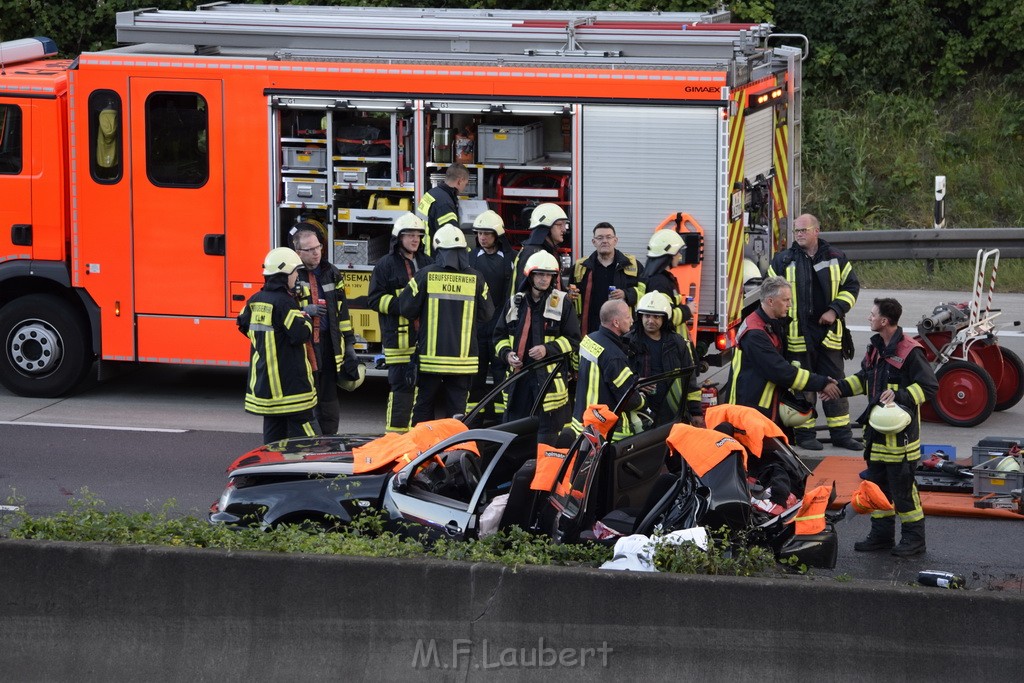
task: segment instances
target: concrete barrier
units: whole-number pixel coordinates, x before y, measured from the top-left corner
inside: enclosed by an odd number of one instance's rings
[[[0,669],[5,680],[458,680],[548,678],[563,680],[812,680],[1020,680],[1021,596],[800,578],[773,579],[637,574],[554,567],[507,568],[489,564],[310,556],[9,540],[0,542]]]

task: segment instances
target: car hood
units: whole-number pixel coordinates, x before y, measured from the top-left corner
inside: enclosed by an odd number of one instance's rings
[[[365,435],[335,435],[311,437],[292,438],[271,443],[252,450],[236,458],[226,469],[229,473],[242,468],[262,467],[266,466],[282,472],[292,469],[289,465],[302,467],[303,463],[320,462],[332,469],[339,469],[338,474],[347,473],[339,471],[347,465],[349,475],[352,465],[352,449],[374,440],[376,437]]]

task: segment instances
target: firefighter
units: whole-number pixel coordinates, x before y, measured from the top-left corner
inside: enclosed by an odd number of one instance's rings
[[[458,228],[460,224],[459,195],[464,192],[469,182],[469,171],[465,166],[459,163],[454,163],[447,168],[443,182],[425,193],[417,206],[417,210],[425,219],[426,226],[425,245],[426,253],[431,255],[431,236],[436,234],[437,229],[444,225],[453,225]]]
[[[891,549],[892,555],[910,557],[926,551],[924,514],[915,482],[915,473],[921,454],[920,431],[920,405],[933,398],[938,388],[938,382],[920,343],[906,336],[899,324],[903,307],[893,298],[876,298],[868,319],[873,334],[858,372],[824,389],[821,398],[831,400],[861,394],[868,396],[868,407],[858,421],[865,425],[865,456],[868,461],[868,479],[885,491],[896,509],[872,511],[871,530],[865,540],[855,543],[854,549],[861,552]],[[878,414],[880,404],[898,403],[903,409]],[[895,514],[901,521],[900,545],[895,545]],[[902,420],[893,425],[893,417]]]
[[[684,421],[695,426],[703,427],[704,423],[701,411],[701,391],[695,380],[693,354],[689,339],[675,332],[671,322],[672,306],[668,297],[660,292],[649,292],[640,299],[637,308],[637,319],[632,329],[624,336],[631,369],[640,377],[646,377],[681,368],[689,368],[691,371],[671,380],[644,388],[648,395],[648,404],[654,411],[654,426]]]
[[[671,322],[674,328],[684,336],[689,336],[685,326],[692,318],[693,313],[679,290],[678,284],[670,269],[680,264],[684,255],[684,241],[678,233],[670,229],[662,229],[654,232],[648,243],[647,260],[641,277],[642,293],[657,291],[666,295],[672,303],[673,309]]]
[[[820,228],[817,218],[809,214],[803,214],[794,221],[794,242],[789,249],[779,252],[772,261],[767,274],[784,276],[794,290],[787,339],[787,358],[799,361],[806,369],[838,379],[844,378],[843,339],[850,335],[845,326],[845,317],[855,304],[861,286],[844,253],[818,237]],[[833,446],[862,452],[864,444],[853,437],[847,398],[822,403]],[[808,422],[793,431],[796,445],[809,450],[822,450],[823,446],[815,437],[813,416]],[[849,358],[853,357],[852,340],[849,340]],[[807,394],[812,405],[816,400],[815,394]]]
[[[478,330],[479,362],[478,369],[473,381],[468,409],[472,410],[480,399],[486,394],[488,375],[496,385],[505,374],[496,361],[493,340],[494,329],[501,315],[503,306],[510,295],[513,276],[514,251],[506,236],[503,219],[494,211],[488,210],[481,213],[474,221],[473,228],[477,242],[476,248],[469,252],[469,265],[482,274],[488,288],[489,295],[494,303],[495,313],[491,320],[480,326]],[[500,402],[492,406],[500,415],[505,409]]]
[[[614,410],[630,386],[635,376],[629,365],[626,349],[622,338],[631,328],[633,321],[629,307],[623,299],[605,301],[601,309],[601,327],[585,337],[580,344],[580,361],[573,416],[571,425],[574,432],[578,435],[583,432],[583,416],[589,405],[603,404]],[[645,401],[641,392],[636,392],[622,408],[611,436],[613,442],[633,435],[637,430],[633,413],[644,407]]]
[[[249,378],[245,400],[245,411],[263,416],[263,443],[270,443],[286,438],[319,434],[319,427],[313,413],[318,398],[313,383],[312,370],[306,346],[312,335],[312,326],[309,318],[300,308],[293,294],[302,261],[296,252],[286,247],[278,247],[268,253],[263,263],[264,286],[250,298],[236,320],[239,329],[251,342]]]
[[[523,280],[522,272],[526,262],[533,254],[539,251],[545,251],[558,259],[558,250],[566,235],[568,228],[568,217],[564,209],[555,203],[544,203],[537,206],[532,210],[530,221],[531,234],[522,244],[514,265],[515,280],[514,285],[514,291],[521,291]],[[562,289],[560,278],[556,278],[555,285],[556,289]]]
[[[504,304],[492,339],[498,361],[512,373],[518,372],[523,366],[551,355],[578,350],[580,341],[579,321],[574,307],[566,294],[555,289],[553,284],[559,273],[558,260],[544,250],[531,255],[524,265],[524,281],[522,289]],[[544,397],[538,432],[538,443],[553,445],[571,417],[566,364],[553,380]],[[533,370],[532,377],[521,379],[513,384],[508,395],[505,422],[529,416],[542,382],[553,368],[549,365]]]
[[[821,391],[828,384],[837,381],[823,375],[815,374],[791,364],[783,355],[785,346],[785,317],[791,303],[792,288],[784,278],[776,276],[764,279],[760,291],[761,305],[744,319],[737,333],[737,345],[732,358],[730,376],[725,393],[726,402],[755,408],[778,424],[778,407],[780,391],[787,389],[798,391]]]
[[[294,227],[291,234],[293,248],[302,261],[303,267],[298,270],[299,306],[311,317],[313,326],[314,377],[318,401],[314,412],[323,434],[336,434],[339,426],[340,406],[338,395],[339,381],[358,381],[360,364],[355,352],[353,328],[344,292],[344,283],[340,270],[323,257],[322,231],[310,222],[301,222]]]
[[[576,260],[570,280],[570,292],[576,304],[576,309],[580,318],[582,335],[594,330],[600,326],[599,313],[601,305],[609,299],[624,299],[632,310],[640,297],[637,260],[633,255],[621,253],[617,248],[618,239],[614,226],[607,222],[600,222],[594,227],[592,240],[595,250],[588,258]]]
[[[436,402],[443,395],[443,412],[447,418],[465,412],[470,385],[478,367],[478,348],[477,327],[491,320],[494,308],[483,276],[469,265],[466,239],[462,231],[453,225],[443,225],[434,235],[435,262],[416,273],[399,296],[399,312],[411,321],[418,321],[420,329],[416,352],[416,394],[412,424],[434,419]]]
[[[369,309],[379,312],[384,354],[390,388],[385,427],[386,432],[405,432],[410,429],[415,395],[415,381],[412,359],[416,344],[419,322],[408,320],[399,313],[399,296],[416,272],[430,264],[430,259],[424,252],[422,241],[425,231],[422,221],[412,213],[406,213],[395,220],[390,253],[379,260],[372,271],[367,302]]]

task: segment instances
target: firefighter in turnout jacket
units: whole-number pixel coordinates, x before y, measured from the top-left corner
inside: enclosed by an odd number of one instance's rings
[[[551,355],[578,350],[580,341],[579,321],[575,309],[565,293],[554,289],[554,281],[559,271],[559,264],[554,256],[544,251],[533,254],[525,263],[523,288],[506,302],[494,331],[493,342],[497,359],[512,373],[518,372],[523,366]],[[561,370],[553,380],[544,397],[538,432],[538,442],[554,445],[561,431],[569,422],[571,415],[565,362]],[[548,365],[532,371],[532,377],[520,379],[511,388],[506,400],[505,422],[529,416],[541,384],[553,367]]]
[[[570,292],[574,299],[581,324],[581,333],[586,334],[600,327],[599,311],[602,304],[609,299],[624,299],[633,310],[642,294],[640,289],[638,264],[634,256],[620,252],[616,247],[618,240],[614,226],[607,222],[601,222],[594,227],[592,242],[596,249],[588,258],[576,260],[570,280]]]
[[[761,305],[743,321],[737,333],[737,345],[732,358],[730,377],[725,395],[726,402],[755,408],[777,423],[780,390],[789,389],[796,391],[820,391],[835,380],[797,367],[786,360],[783,354],[785,346],[785,316],[791,303],[792,289],[783,277],[765,278],[760,291]]]
[[[421,220],[412,213],[407,213],[396,219],[392,232],[391,252],[376,263],[371,276],[367,306],[379,313],[384,353],[390,387],[386,418],[385,431],[402,433],[410,430],[415,392],[415,370],[412,359],[416,344],[419,322],[408,320],[399,313],[398,297],[417,271],[430,265],[430,259],[424,253],[422,241],[425,230]]]
[[[820,226],[814,215],[803,214],[794,221],[794,243],[790,248],[775,254],[767,274],[785,277],[792,287],[793,295],[787,339],[787,358],[798,361],[808,370],[839,379],[844,378],[843,338],[846,333],[845,317],[855,304],[861,286],[844,253],[818,237]],[[865,445],[853,437],[847,399],[842,398],[822,404],[832,444],[837,447],[861,451]],[[815,437],[813,415],[807,422],[794,430],[795,444],[808,450],[822,450],[823,446]],[[813,406],[817,397],[809,392],[806,396]],[[852,358],[852,345],[848,357]]]
[[[704,427],[700,399],[701,391],[695,380],[696,375],[690,341],[674,331],[671,322],[672,306],[667,296],[659,292],[649,292],[640,299],[637,308],[637,319],[633,327],[624,337],[631,369],[640,377],[647,377],[682,368],[690,368],[682,376],[647,387],[648,395],[648,404],[654,412],[654,427],[681,421],[697,426]]]
[[[352,390],[361,384],[358,359],[354,347],[354,333],[344,292],[344,282],[340,271],[323,257],[322,230],[315,224],[304,222],[293,227],[291,238],[293,247],[304,264],[298,271],[299,306],[311,317],[313,326],[314,376],[318,400],[314,412],[323,434],[336,434],[339,426],[340,406],[338,395],[339,384]]]
[[[292,294],[303,262],[291,248],[279,247],[268,252],[263,264],[264,286],[250,298],[236,320],[239,330],[248,337],[251,344],[249,379],[245,399],[245,411],[263,416],[263,443],[270,443],[288,437],[317,435],[319,430],[313,411],[317,399],[313,383],[312,370],[306,348],[312,334],[312,325]]]
[[[674,329],[685,337],[690,337],[685,326],[692,318],[693,313],[684,298],[685,294],[679,291],[678,283],[670,270],[683,261],[685,243],[682,238],[676,231],[667,228],[655,231],[648,243],[647,260],[641,277],[642,294],[656,291],[666,295],[672,303],[673,309],[671,320]]]
[[[413,424],[434,419],[438,397],[444,395],[444,416],[449,417],[465,412],[471,381],[478,368],[478,341],[476,329],[491,319],[494,307],[483,276],[468,265],[467,241],[461,230],[453,225],[444,225],[433,236],[435,262],[418,272],[410,281],[399,297],[399,311],[404,317],[418,322],[420,327],[415,360],[417,371],[415,406],[413,412]]]
[[[906,336],[898,324],[903,308],[894,298],[876,298],[868,320],[873,335],[858,372],[825,389],[823,397],[831,400],[861,394],[868,395],[868,407],[858,421],[865,425],[866,455],[868,462],[868,479],[878,485],[894,504],[895,510],[872,511],[871,530],[867,538],[853,546],[858,551],[891,550],[894,555],[908,557],[925,552],[925,533],[924,516],[915,482],[915,473],[921,453],[920,432],[920,405],[934,396],[938,388],[938,382],[920,343]],[[880,405],[894,403],[902,408],[886,412],[904,416],[903,421],[893,425],[875,418]],[[901,520],[901,540],[895,548],[895,514]]]
[[[426,253],[431,255],[431,236],[436,234],[437,229],[444,225],[452,225],[458,228],[460,223],[459,195],[465,191],[469,181],[469,172],[464,165],[456,163],[449,166],[446,171],[444,181],[424,194],[417,207],[417,211],[424,216],[426,227],[425,243]]]
[[[583,431],[583,415],[590,405],[603,404],[614,410],[630,387],[635,376],[629,365],[628,358],[622,336],[631,328],[633,321],[628,305],[622,300],[609,300],[601,308],[601,327],[585,337],[580,344],[580,361],[572,424],[573,431],[578,435]],[[610,439],[616,441],[634,435],[637,430],[634,412],[644,407],[645,403],[642,392],[636,392],[622,408]]]
[[[531,213],[530,223],[531,233],[523,243],[514,263],[514,274],[515,278],[513,291],[521,291],[523,281],[522,271],[528,259],[535,253],[544,251],[559,259],[558,249],[565,238],[568,228],[568,217],[564,209],[555,203],[544,203],[535,207]],[[557,277],[554,284],[556,289],[562,289],[562,285]]]
[[[478,368],[471,387],[470,401],[466,408],[471,411],[488,390],[486,381],[489,375],[496,385],[506,373],[496,360],[493,339],[494,330],[502,314],[502,307],[511,294],[511,284],[514,278],[512,271],[515,253],[505,234],[504,222],[500,215],[490,209],[481,213],[474,221],[473,230],[476,235],[477,245],[469,253],[469,264],[483,276],[488,288],[489,296],[494,303],[495,313],[492,319],[478,328],[479,359]],[[504,404],[499,402],[487,408],[494,409],[498,415],[504,412]]]

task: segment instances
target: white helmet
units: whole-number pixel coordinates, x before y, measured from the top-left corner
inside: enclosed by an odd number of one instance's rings
[[[662,229],[656,231],[649,241],[647,254],[650,258],[666,255],[675,255],[683,248],[684,242],[681,236],[673,230],[669,229]]]
[[[286,247],[278,247],[268,252],[263,263],[263,275],[268,276],[279,274],[289,275],[304,264],[298,255],[293,249]]]
[[[542,250],[531,255],[527,260],[524,266],[523,271],[524,276],[528,278],[533,272],[544,273],[555,275],[559,274],[560,270],[558,261],[553,255],[546,251]]]
[[[557,220],[568,220],[568,217],[564,210],[558,205],[553,203],[543,203],[534,208],[531,214],[530,225],[531,229],[542,226],[552,226]]]
[[[1022,467],[1020,462],[1013,456],[1005,456],[1000,460],[995,469],[1000,472],[1022,472]]]
[[[440,227],[433,236],[433,245],[435,249],[467,249],[467,244],[463,231],[451,224],[447,224]]]
[[[754,261],[744,258],[742,265],[742,282],[744,285],[751,284],[760,284],[763,278],[761,271]]]
[[[638,314],[663,315],[667,318],[671,318],[672,310],[672,304],[670,299],[663,293],[656,291],[652,291],[644,295],[638,303],[636,310]]]
[[[337,380],[337,386],[343,390],[351,392],[358,388],[364,383],[366,375],[365,365],[363,363],[359,363],[357,367],[357,373],[358,377],[354,380],[343,377],[339,374]]]
[[[871,411],[869,417],[869,424],[877,433],[892,434],[900,432],[908,426],[912,420],[910,413],[902,406],[894,402],[875,406]]]
[[[499,236],[504,235],[505,231],[503,220],[499,214],[492,210],[486,210],[477,216],[473,223],[473,231],[490,231],[494,232]]]
[[[404,232],[419,232],[421,236],[425,234],[426,230],[421,219],[411,212],[407,212],[396,219],[393,227],[392,234],[394,237],[398,237]]]
[[[800,427],[815,416],[814,406],[807,401],[796,396],[787,390],[780,395],[779,410],[778,409],[779,418],[783,425],[792,428]]]

